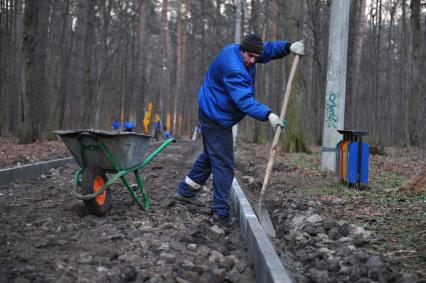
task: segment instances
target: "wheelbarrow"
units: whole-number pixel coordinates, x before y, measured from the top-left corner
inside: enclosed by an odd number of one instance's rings
[[[73,193],[76,198],[82,200],[90,213],[99,216],[103,216],[111,209],[112,203],[112,198],[109,186],[120,178],[138,205],[144,210],[148,210],[150,205],[148,197],[144,189],[144,184],[139,174],[140,170],[176,139],[170,138],[163,143],[155,151],[145,158],[151,136],[132,132],[115,132],[91,129],[76,129],[74,130],[60,130],[54,131],[62,140],[80,167],[74,175],[73,182]],[[132,173],[135,175],[139,192],[134,189],[137,185],[131,185],[127,179],[127,175]],[[113,174],[108,180],[106,173]],[[77,189],[80,184],[81,192]]]

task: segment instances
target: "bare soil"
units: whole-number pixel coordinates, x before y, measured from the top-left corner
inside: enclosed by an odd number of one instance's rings
[[[203,190],[201,197],[206,203],[206,207],[202,208],[176,202],[173,197],[178,182],[189,170],[192,159],[199,149],[199,145],[189,141],[182,141],[172,144],[155,158],[152,164],[142,170],[142,177],[151,202],[151,209],[147,212],[139,208],[121,182],[116,182],[112,189],[113,207],[105,217],[99,217],[88,214],[82,201],[75,199],[71,194],[72,186],[71,182],[76,166],[53,169],[39,178],[15,183],[0,187],[0,282],[124,282],[128,281],[147,282],[255,282],[255,275],[247,256],[244,242],[237,225],[230,228],[217,226],[212,222],[210,213],[211,193],[207,188]]]
[[[24,165],[41,161],[54,159],[71,156],[63,143],[60,141],[38,141],[34,143],[30,144],[18,144],[18,138],[12,138],[0,137],[0,168],[6,168]]]
[[[72,176],[77,168],[72,166],[52,170],[38,178],[0,187],[0,282],[122,282],[126,281],[149,282],[254,282],[255,275],[246,255],[244,242],[237,227],[227,228],[215,226],[210,219],[211,192],[209,183],[200,197],[208,204],[204,208],[178,203],[172,198],[177,182],[187,173],[200,146],[189,141],[178,141],[163,152],[141,173],[151,202],[151,211],[145,212],[137,206],[126,189],[118,181],[113,187],[113,208],[106,217],[97,217],[88,214],[82,202],[74,198],[70,193]],[[321,154],[319,148],[311,148],[312,154],[278,152],[264,204],[270,213],[278,236],[271,240],[295,282],[426,282],[426,194],[425,190],[426,156],[424,151],[414,148],[387,148],[384,156],[370,155],[370,178],[368,186],[361,188],[348,188],[339,182],[333,174],[320,171]],[[252,204],[256,203],[265,172],[270,145],[241,144],[236,149],[236,175]],[[1,138],[0,167],[10,167],[19,164],[68,156],[68,152],[60,142],[41,142],[26,146],[16,144],[16,139]]]
[[[264,204],[268,209],[277,233],[274,243],[286,266],[298,282],[426,282],[426,193],[422,189],[425,185],[424,169],[426,165],[425,151],[413,148],[408,149],[388,148],[385,156],[370,155],[370,178],[368,186],[361,188],[349,188],[340,183],[334,174],[320,171],[321,154],[319,148],[313,148],[313,155],[278,152]],[[265,172],[270,145],[241,144],[237,151],[237,174],[246,194],[252,200],[252,205],[256,203]]]

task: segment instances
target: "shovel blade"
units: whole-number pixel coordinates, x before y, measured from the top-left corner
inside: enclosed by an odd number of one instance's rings
[[[261,205],[256,208],[256,213],[261,224],[266,234],[271,237],[275,237],[276,235],[275,229],[274,228],[269,214],[265,208],[262,209]]]

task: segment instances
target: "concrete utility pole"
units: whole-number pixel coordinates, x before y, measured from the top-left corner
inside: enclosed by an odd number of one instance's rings
[[[335,171],[336,155],[335,148],[337,143],[341,140],[341,135],[336,131],[344,128],[345,95],[346,87],[347,54],[348,38],[349,16],[350,1],[344,0],[332,0],[331,8],[330,27],[329,45],[328,64],[325,103],[323,139],[322,158],[322,170],[328,170]]]
[[[236,10],[235,29],[235,43],[239,44],[240,43],[241,23],[241,0],[236,0]],[[233,134],[233,138],[234,148],[236,144],[236,139],[238,131],[238,125],[234,125],[232,129]]]

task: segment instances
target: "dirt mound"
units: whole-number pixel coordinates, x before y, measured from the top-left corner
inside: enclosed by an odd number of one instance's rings
[[[18,138],[10,138],[0,137],[0,168],[6,168],[18,166],[25,164],[33,163],[45,160],[55,159],[70,156],[70,155],[64,144],[60,141],[38,141],[34,143],[28,144],[18,144]]]
[[[403,185],[402,188],[407,190],[411,190],[415,192],[421,192],[426,193],[426,167],[424,167],[419,173]]]

